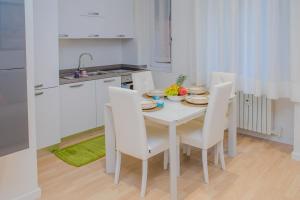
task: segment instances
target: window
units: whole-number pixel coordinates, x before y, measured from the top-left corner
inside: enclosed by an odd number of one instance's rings
[[[172,54],[171,49],[172,42],[171,31],[171,0],[152,0],[152,10],[150,18],[151,18],[151,68],[166,71],[170,71],[171,67]]]

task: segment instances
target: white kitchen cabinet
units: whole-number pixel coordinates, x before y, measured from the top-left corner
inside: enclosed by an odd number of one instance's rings
[[[113,22],[112,31],[116,37],[133,38],[134,38],[134,0],[110,0],[113,5],[113,11],[112,20]]]
[[[134,20],[134,9],[133,0],[59,0],[59,36],[61,39],[66,38],[132,38],[134,34],[134,26],[133,28]]]
[[[36,125],[37,145],[38,149],[53,145],[59,143],[61,138],[60,132],[59,105],[59,89],[58,87],[52,88],[40,90],[35,90],[36,102],[35,100],[36,106]]]
[[[61,107],[61,126],[62,136],[64,137],[84,131],[91,129],[96,127],[96,102],[95,85],[95,81],[89,81],[85,82],[82,82],[63,85],[60,87]]]
[[[59,37],[64,38],[89,38],[87,37],[95,38],[103,36],[103,32],[102,30],[105,26],[105,17],[109,14],[105,13],[109,11],[103,8],[108,7],[109,2],[105,0],[60,0],[58,8],[59,8]]]
[[[101,79],[96,81],[96,95],[97,113],[97,126],[103,126],[104,124],[104,105],[109,102],[109,93],[108,88],[111,86],[117,87],[121,87],[121,77],[112,77],[114,78]]]
[[[57,38],[58,32],[58,4],[57,0],[34,0],[34,13],[33,11],[34,19],[34,36],[35,72],[35,88],[40,89],[54,87],[59,86],[59,47]]]

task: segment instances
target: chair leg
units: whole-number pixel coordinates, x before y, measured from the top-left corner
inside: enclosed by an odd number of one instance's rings
[[[187,153],[186,153],[189,158],[191,154],[191,146],[189,145],[187,145]]]
[[[219,151],[220,157],[221,167],[224,171],[225,169],[225,163],[224,154],[223,139],[220,143],[219,141],[218,147],[219,145]]]
[[[185,144],[182,145],[183,149],[183,154],[186,154],[187,152],[187,145]]]
[[[214,148],[214,164],[217,165],[218,165],[219,157],[219,146],[217,143]]]
[[[180,176],[180,146],[178,143],[177,147],[176,152],[177,150],[177,163],[178,169],[177,167],[178,172],[178,176]]]
[[[207,149],[202,149],[202,159],[203,171],[204,177],[204,181],[207,185],[209,182],[208,173],[208,169],[207,154]]]
[[[141,192],[141,197],[144,197],[146,192],[147,181],[148,167],[148,160],[143,160],[142,163],[142,177]]]
[[[118,184],[119,183],[119,179],[121,164],[121,152],[119,151],[117,151],[116,160],[115,175],[115,181],[114,179],[115,184]]]
[[[169,157],[169,150],[165,150],[167,151],[164,151],[164,170],[167,170],[168,169]]]

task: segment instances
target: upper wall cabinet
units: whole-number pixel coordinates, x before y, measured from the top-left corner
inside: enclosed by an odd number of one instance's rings
[[[62,38],[134,38],[134,5],[133,0],[59,0],[59,37]]]
[[[36,89],[41,89],[55,87],[59,86],[59,56],[58,58],[59,50],[59,46],[57,38],[58,30],[58,22],[57,15],[58,13],[57,8],[58,0],[35,0],[33,6],[34,4],[34,13],[33,11],[34,19],[34,47],[35,81],[35,85]]]
[[[114,15],[112,15],[112,19],[113,23],[111,29],[116,35],[117,33],[117,37],[126,37],[133,38],[134,36],[134,0],[112,0],[110,1],[113,5],[113,9]]]

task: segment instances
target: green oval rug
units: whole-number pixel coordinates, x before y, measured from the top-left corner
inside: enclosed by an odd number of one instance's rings
[[[62,149],[57,149],[52,151],[56,156],[65,162],[73,166],[79,167],[85,165],[101,158],[105,156],[105,140],[104,136],[99,136],[67,147],[66,147]]]

